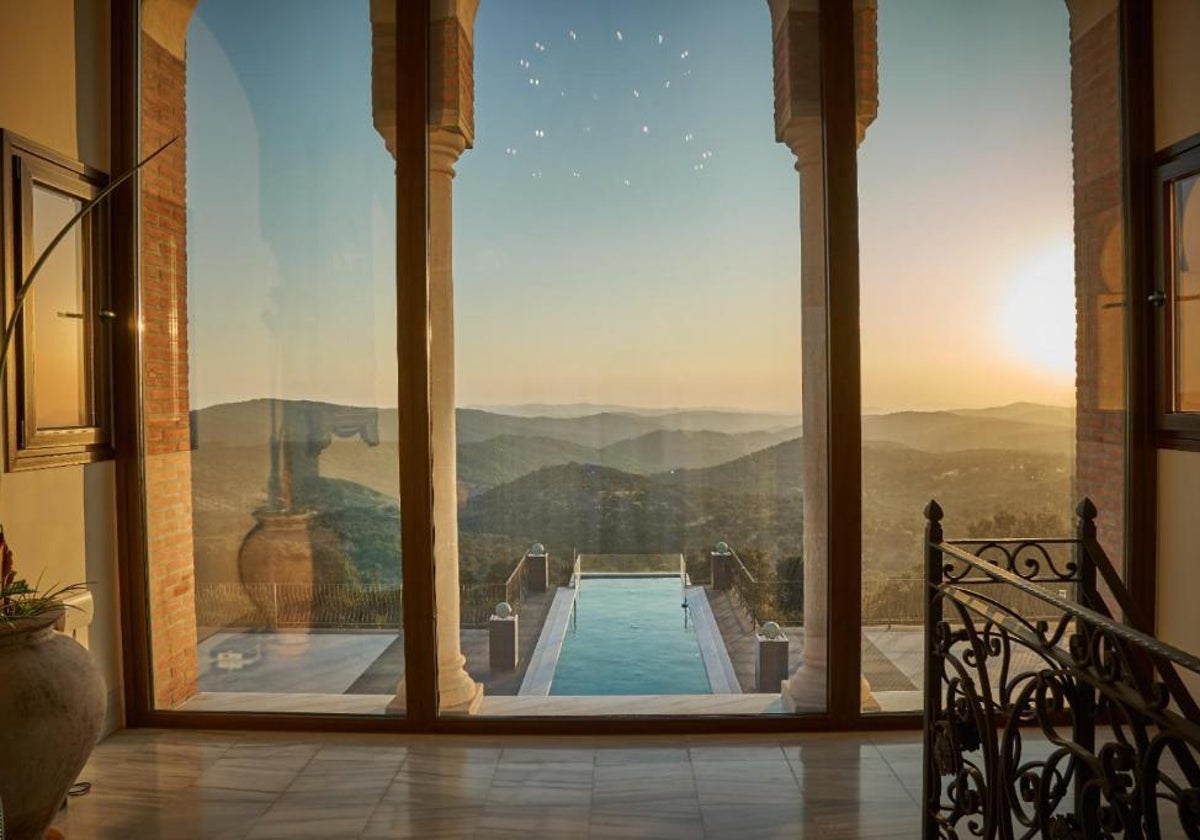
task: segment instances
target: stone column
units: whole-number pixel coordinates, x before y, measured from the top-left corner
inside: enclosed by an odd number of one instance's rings
[[[804,537],[804,640],[802,665],[781,687],[784,706],[793,711],[818,711],[826,709],[828,665],[828,392],[829,372],[822,123],[819,0],[769,0],[774,44],[776,140],[787,145],[796,157],[796,169],[800,176],[800,221],[803,379]],[[858,69],[858,142],[877,113],[878,101],[876,29],[876,0],[855,0],[855,41]],[[869,697],[869,688],[864,681],[864,698]]]
[[[452,209],[454,166],[461,155],[473,143],[473,26],[479,0],[434,0],[431,6],[429,136],[429,252],[430,400],[433,468],[435,589],[437,604],[438,683],[440,712],[466,715],[477,711],[484,691],[466,672],[460,641],[459,571],[457,505],[454,336],[453,332]],[[391,150],[395,148],[395,92],[388,80],[394,79],[395,21],[389,21],[393,4],[387,0],[373,0],[371,8],[373,29],[373,92],[376,126]],[[403,705],[405,687],[402,679],[394,705]]]

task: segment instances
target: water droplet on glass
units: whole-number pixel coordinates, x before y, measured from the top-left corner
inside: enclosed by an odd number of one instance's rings
[[[621,31],[617,29],[616,34],[616,39],[619,41],[623,41],[623,35]]]
[[[657,37],[657,43],[661,45],[662,44],[664,43],[664,37],[662,34],[658,34]]]
[[[694,139],[694,135],[690,133],[684,134],[684,142],[690,143]]]
[[[574,30],[570,30],[568,34],[571,41],[572,40],[573,41],[577,40],[577,35],[575,31]]]
[[[577,179],[581,177],[581,175],[579,171],[572,170],[572,176]]]
[[[633,96],[636,98],[640,98],[640,94],[638,90],[634,88],[633,92]]]
[[[671,86],[671,82],[672,81],[668,80],[664,83],[664,89],[669,89]]]
[[[680,55],[680,59],[682,60],[686,60],[689,56],[690,52],[688,50],[684,50]]]
[[[649,133],[649,129],[648,125],[644,125],[640,128],[643,134],[647,134]]]
[[[534,48],[536,51],[543,52],[545,51],[545,47],[542,43],[534,41]]]
[[[628,179],[624,179],[623,184],[628,187],[629,185],[630,187],[630,180]]]
[[[545,134],[544,130],[540,129],[534,129],[534,136],[537,138],[544,138]]]

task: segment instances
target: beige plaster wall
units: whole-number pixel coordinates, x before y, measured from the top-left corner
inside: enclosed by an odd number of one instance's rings
[[[1161,149],[1186,138],[1200,131],[1200,98],[1195,94],[1200,88],[1200,51],[1197,47],[1197,40],[1200,36],[1200,4],[1194,0],[1155,0],[1153,21],[1155,93],[1155,122],[1156,146]]]
[[[1200,653],[1200,610],[1196,607],[1200,594],[1200,508],[1200,453],[1168,450],[1161,450],[1158,457],[1159,491],[1157,630],[1163,640],[1194,653]],[[1200,697],[1200,679],[1191,680],[1191,690]]]
[[[109,0],[0,0],[0,126],[100,169],[109,172]],[[119,726],[122,718],[120,646],[116,578],[115,485],[113,464],[104,463],[83,467],[62,467],[4,475],[0,484],[0,516],[21,575],[48,585],[89,581],[96,608],[85,640],[103,671],[109,691],[108,730]]]
[[[1158,581],[1157,610],[1158,634],[1163,640],[1194,653],[1200,653],[1200,611],[1196,605],[1200,594],[1200,498],[1200,453],[1160,450],[1158,460]],[[1200,4],[1192,0],[1156,0],[1153,19],[1156,144],[1159,150],[1200,132],[1200,58],[1195,45],[1200,37]],[[1200,680],[1194,680],[1191,690],[1200,694]]]

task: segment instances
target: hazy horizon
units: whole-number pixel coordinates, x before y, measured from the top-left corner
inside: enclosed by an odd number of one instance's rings
[[[458,163],[454,197],[456,378],[459,406],[602,405],[800,414],[799,183],[789,150],[774,140],[771,36],[767,4],[761,2],[484,0],[475,31],[476,139]],[[1024,401],[1060,406],[1074,403],[1074,315],[1069,60],[1066,10],[1037,0],[967,5],[949,0],[884,0],[879,7],[880,108],[859,154],[863,403],[868,413],[986,408]],[[191,403],[199,407],[269,397],[388,407],[396,405],[393,163],[371,121],[369,4],[290,0],[283,16],[277,2],[202,1],[188,35],[189,338]]]
[[[800,411],[778,411],[731,406],[709,405],[687,405],[653,406],[623,404],[566,402],[562,403],[547,403],[457,404],[455,410],[475,410],[514,416],[544,416],[533,413],[537,409],[578,409],[580,413],[561,413],[562,417],[579,417],[607,413],[629,412],[656,415],[690,412],[704,412],[772,416],[790,419],[803,417]],[[1020,405],[1027,405],[1058,409],[1074,409],[1074,403],[1052,403],[1024,400],[1003,403],[991,403],[975,405],[949,405],[913,408],[895,408],[872,406],[864,406],[862,416],[904,413],[924,413],[998,410]],[[380,410],[397,410],[397,404],[339,403],[316,397],[278,397],[270,395],[258,395],[194,406],[191,411],[201,411],[212,408],[262,400],[276,400],[288,402],[311,402]],[[523,414],[511,415],[514,410],[520,410]]]

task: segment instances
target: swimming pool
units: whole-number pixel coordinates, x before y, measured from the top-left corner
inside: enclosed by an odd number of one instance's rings
[[[692,621],[685,630],[679,576],[665,577],[640,577],[584,578],[578,594],[576,619],[566,631],[550,690],[550,695],[615,695],[712,694],[712,688]]]

